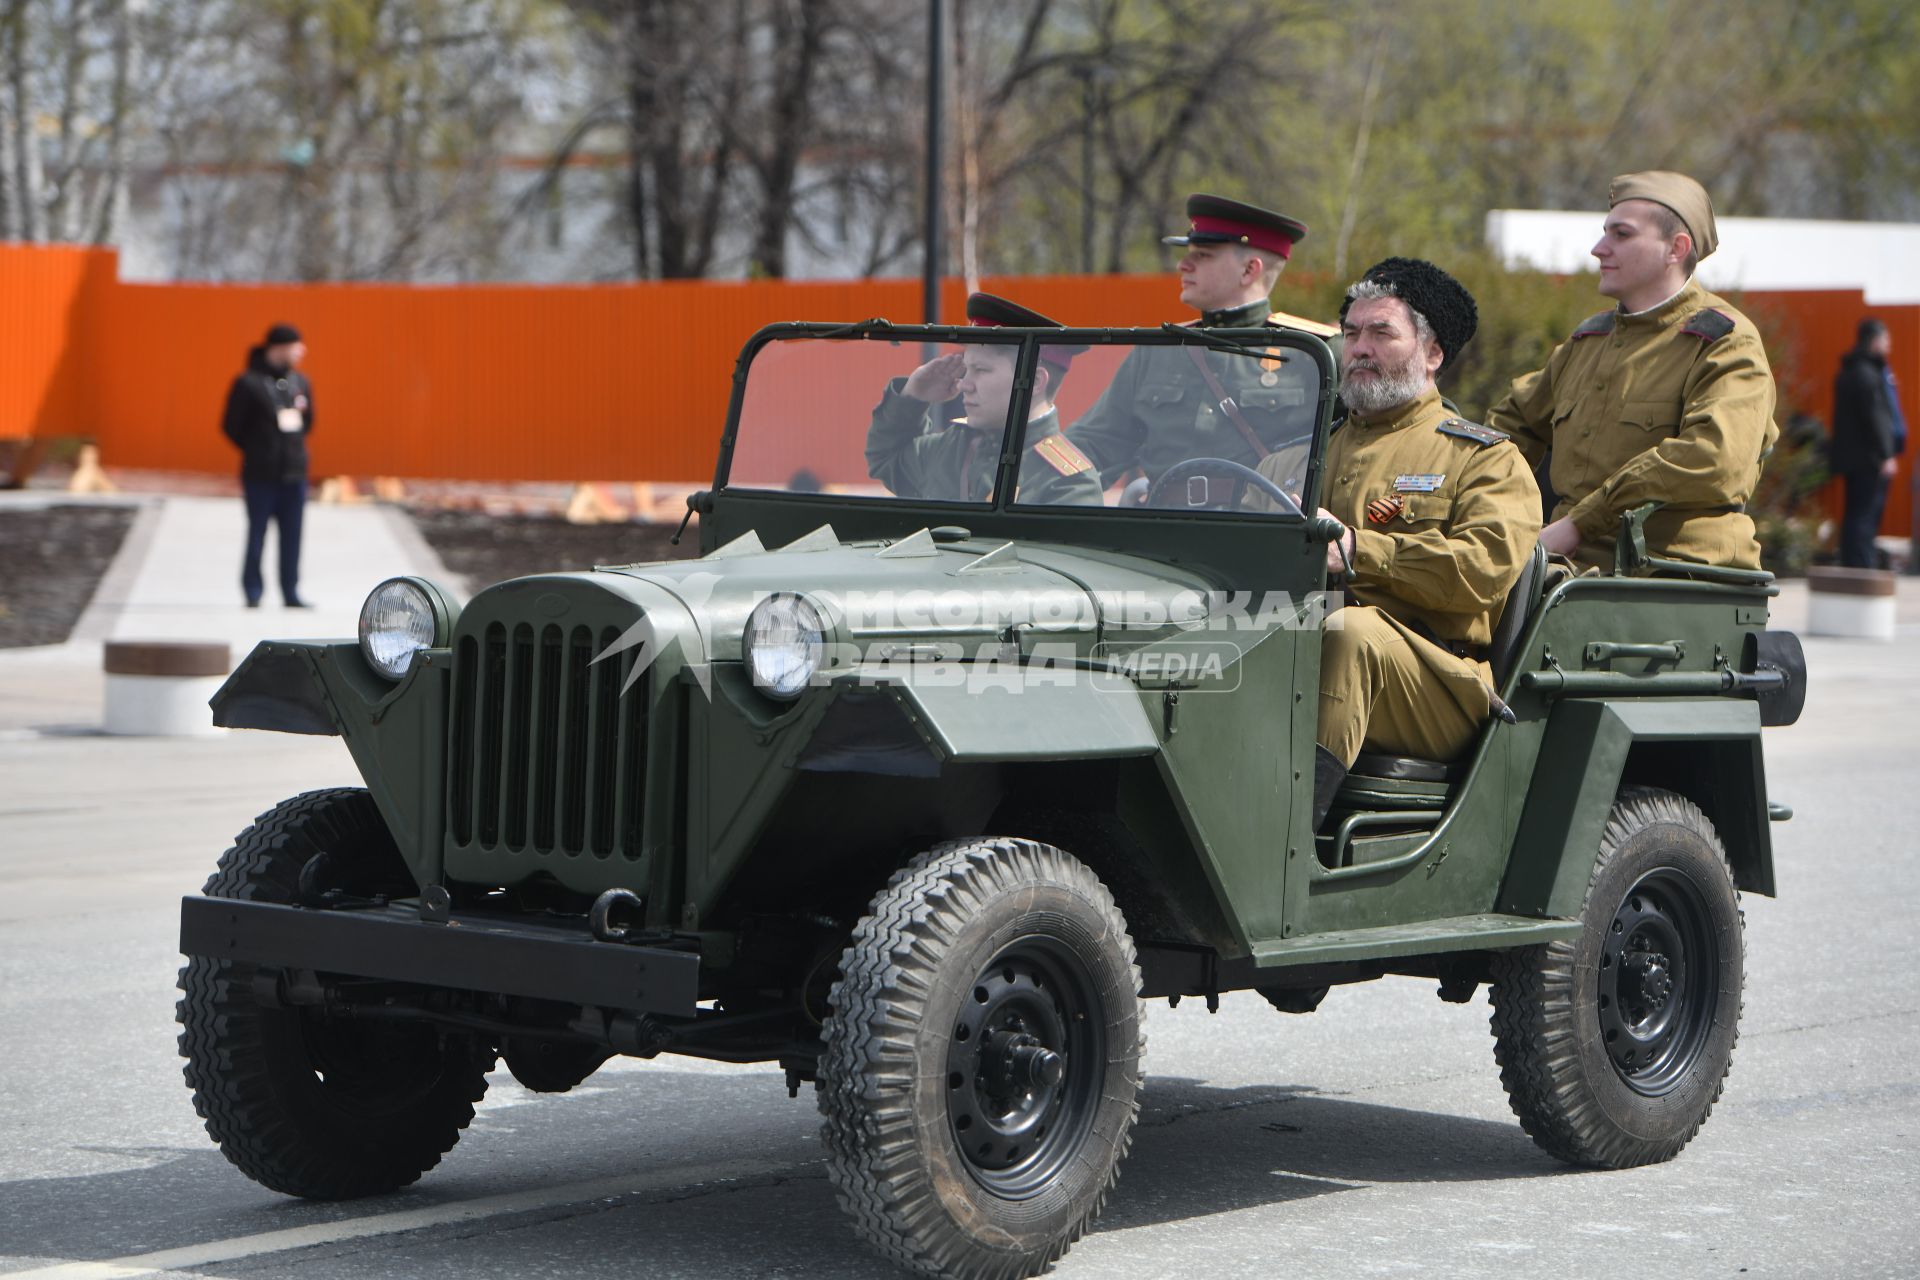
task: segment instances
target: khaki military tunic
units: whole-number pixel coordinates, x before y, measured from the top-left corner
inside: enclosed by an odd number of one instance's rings
[[[1276,349],[1271,359],[1256,359],[1193,347],[1138,347],[1125,358],[1102,397],[1065,432],[1099,469],[1103,484],[1109,485],[1137,465],[1151,481],[1179,462],[1200,457],[1219,457],[1251,467],[1276,451],[1286,456],[1288,476],[1305,470],[1320,394],[1318,371],[1304,354]],[[1205,318],[1199,323],[1211,327],[1253,327],[1269,324],[1303,328],[1325,337],[1338,334],[1331,327],[1275,313],[1263,301]],[[1200,356],[1262,446],[1257,453],[1195,365],[1191,352]],[[1300,477],[1285,488],[1297,493]]]
[[[1348,589],[1354,603],[1331,614],[1322,653],[1319,743],[1348,765],[1365,749],[1444,760],[1462,752],[1491,709],[1491,671],[1484,656],[1508,594],[1536,545],[1541,525],[1539,492],[1524,457],[1503,435],[1456,418],[1432,388],[1412,403],[1376,417],[1352,415],[1332,434],[1326,453],[1324,506],[1356,532]]]
[[[1749,319],[1691,280],[1675,297],[1645,313],[1603,312],[1584,322],[1552,353],[1545,368],[1514,381],[1508,394],[1488,415],[1488,426],[1509,433],[1534,466],[1551,449],[1550,485],[1560,498],[1552,519],[1571,518],[1582,538],[1577,560],[1611,570],[1621,514],[1650,500],[1665,504],[1646,522],[1647,548],[1652,555],[1698,563],[1758,569],[1760,562],[1753,521],[1741,509],[1754,493],[1764,456],[1775,439],[1775,387],[1760,336]]]
[[[899,496],[970,502],[990,501],[1002,443],[1001,431],[971,428],[962,420],[929,430],[929,404],[903,393],[904,379],[893,379],[873,413],[865,451],[870,475]],[[1016,492],[1017,501],[1048,505],[1101,505],[1104,493],[1090,462],[1059,433],[1057,414],[1051,409],[1029,421]]]

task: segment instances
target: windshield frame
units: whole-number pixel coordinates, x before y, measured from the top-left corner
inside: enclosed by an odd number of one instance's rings
[[[922,528],[961,525],[978,537],[1044,541],[1227,569],[1241,582],[1270,578],[1261,560],[1287,548],[1281,559],[1316,553],[1319,547],[1304,538],[1304,518],[1281,512],[1019,505],[1013,492],[1027,428],[1027,414],[1040,346],[1059,344],[1165,346],[1232,344],[1256,352],[1278,345],[1312,360],[1320,383],[1302,505],[1308,515],[1319,505],[1325,449],[1337,390],[1335,360],[1327,344],[1315,334],[1278,326],[1230,329],[1166,326],[1159,328],[1038,328],[902,325],[876,320],[856,324],[780,323],[762,328],[746,342],[736,362],[727,417],[717,457],[709,511],[703,513],[700,538],[703,554],[751,529],[770,548],[829,524],[843,541],[899,538]],[[808,338],[941,345],[977,342],[1019,343],[1008,422],[1018,430],[1004,430],[991,502],[974,504],[887,495],[859,495],[727,487],[751,367],[760,350],[777,341]],[[1282,577],[1295,580],[1299,574],[1283,564]]]
[[[1028,415],[1040,349],[1044,346],[1188,346],[1226,352],[1237,347],[1249,359],[1259,358],[1268,348],[1281,347],[1306,353],[1318,365],[1319,397],[1308,469],[1301,503],[1310,511],[1318,502],[1322,451],[1336,389],[1332,352],[1314,335],[1277,326],[1225,329],[1167,325],[1152,329],[894,325],[882,320],[853,324],[782,323],[763,328],[751,338],[737,359],[727,419],[714,472],[714,494],[788,496],[833,503],[863,503],[938,507],[957,512],[1037,510],[1036,504],[1018,504],[1015,483],[1030,424]],[[918,341],[926,347],[974,344],[1017,347],[1008,420],[1003,426],[991,500],[974,502],[882,495],[809,494],[729,484],[752,363],[767,346],[796,339],[884,342],[899,346]],[[1137,510],[1104,506],[1085,510],[1200,519],[1287,518],[1270,513],[1170,509]]]

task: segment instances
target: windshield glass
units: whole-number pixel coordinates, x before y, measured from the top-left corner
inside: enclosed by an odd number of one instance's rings
[[[1225,349],[1192,333],[1185,341],[1086,342],[1067,332],[1057,344],[1034,338],[1038,350],[1026,350],[1026,333],[936,344],[895,337],[791,337],[767,342],[753,356],[736,426],[726,483],[727,488],[978,505],[1298,513],[1307,484],[1321,393],[1318,365],[1307,352],[1278,345]],[[1018,449],[1011,493],[1003,503],[998,488],[1009,443]],[[1032,368],[1030,395],[1018,385],[1024,359]]]

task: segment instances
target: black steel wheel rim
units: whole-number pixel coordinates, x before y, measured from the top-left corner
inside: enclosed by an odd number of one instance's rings
[[[1660,869],[1643,876],[1626,894],[1609,921],[1601,945],[1598,974],[1598,1014],[1604,1051],[1623,1084],[1644,1096],[1663,1096],[1685,1079],[1699,1057],[1714,1024],[1719,984],[1717,946],[1705,896],[1692,880],[1676,869]]]
[[[973,1178],[1002,1199],[1026,1199],[1043,1191],[1072,1159],[1092,1127],[1101,1096],[1108,1038],[1095,980],[1085,963],[1060,940],[1036,936],[1020,939],[1002,949],[982,969],[964,995],[949,1042],[945,1087],[950,1130],[959,1154]]]

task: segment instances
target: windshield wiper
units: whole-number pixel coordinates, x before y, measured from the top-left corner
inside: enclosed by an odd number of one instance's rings
[[[1244,343],[1218,337],[1192,327],[1172,322],[1165,322],[1160,327],[1161,331],[1180,337],[1182,341],[1235,355],[1287,362],[1292,357],[1272,347],[1253,345],[1260,339],[1250,339]]]

